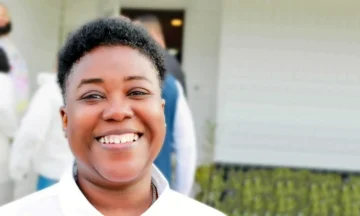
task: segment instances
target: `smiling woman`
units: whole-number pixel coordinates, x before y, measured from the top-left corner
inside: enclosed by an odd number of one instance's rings
[[[65,130],[67,134],[71,148],[77,157],[77,162],[79,169],[79,181],[84,183],[83,187],[95,180],[103,186],[116,189],[135,180],[148,181],[143,172],[151,173],[150,165],[160,150],[165,132],[165,122],[163,112],[164,103],[161,97],[160,82],[157,75],[158,73],[147,58],[135,49],[123,46],[106,46],[96,48],[83,57],[76,65],[70,80],[66,84],[66,105],[61,111]],[[134,142],[128,142],[117,145],[112,138],[126,138],[130,135],[140,137]],[[99,142],[101,138],[105,139],[106,143]],[[134,145],[137,148],[129,148]],[[130,63],[135,61],[137,64]]]
[[[224,214],[171,190],[166,180],[153,163],[161,148],[165,135],[164,101],[161,97],[161,84],[164,78],[164,71],[162,51],[141,27],[133,25],[129,20],[118,19],[99,19],[84,25],[69,37],[60,53],[58,79],[64,98],[65,106],[61,108],[63,127],[76,160],[74,167],[54,186],[1,208],[0,215],[82,215],[86,216],[99,215],[157,215],[191,215],[195,214],[215,216]]]

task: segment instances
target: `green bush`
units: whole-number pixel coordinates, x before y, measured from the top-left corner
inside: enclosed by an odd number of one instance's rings
[[[200,166],[197,171],[196,180],[201,189],[196,198],[200,201],[216,208],[230,216],[291,216],[295,215],[308,216],[326,216],[331,215],[335,216],[339,215],[346,216],[360,215],[360,177],[357,175],[351,175],[344,181],[339,173],[323,173],[307,170],[293,170],[284,168],[270,169],[231,169],[226,172],[227,180],[224,180],[225,168],[216,168],[215,165]]]

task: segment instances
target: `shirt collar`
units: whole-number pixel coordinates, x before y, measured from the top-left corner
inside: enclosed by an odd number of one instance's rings
[[[94,207],[93,207],[83,194],[77,185],[74,178],[72,169],[69,169],[61,179],[59,183],[60,188],[60,192],[59,196],[62,210],[65,216],[81,215],[94,216],[104,216]],[[143,214],[145,216],[152,215],[151,212],[155,212],[158,207],[159,202],[163,199],[164,195],[166,195],[170,189],[169,185],[166,179],[154,164],[152,167],[152,178],[157,190],[159,196],[155,203]]]

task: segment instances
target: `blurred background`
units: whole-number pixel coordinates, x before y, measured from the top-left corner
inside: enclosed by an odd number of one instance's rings
[[[177,58],[185,72],[188,100],[195,123],[198,154],[196,180],[193,196],[202,202],[213,206],[231,215],[360,215],[360,94],[360,1],[356,0],[184,0],[36,0],[27,1],[9,0],[4,2],[11,13],[13,30],[10,36],[25,59],[29,72],[31,95],[37,88],[37,77],[40,72],[53,70],[57,52],[69,33],[84,22],[99,17],[124,15],[131,18],[150,13],[158,17],[163,27],[168,52]],[[26,186],[16,187],[16,198],[33,191],[32,183]]]

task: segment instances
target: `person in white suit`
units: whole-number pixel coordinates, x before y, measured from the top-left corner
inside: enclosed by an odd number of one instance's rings
[[[9,165],[9,157],[11,140],[13,137],[17,128],[17,124],[15,99],[13,83],[9,75],[10,65],[8,59],[4,50],[0,48],[0,110],[0,206],[9,202],[12,201],[13,189],[13,184],[9,175],[8,167]]]
[[[61,118],[59,114],[60,109],[63,105],[63,101],[60,88],[56,80],[56,72],[45,73],[38,74],[38,81],[39,87],[35,93],[30,103],[27,111],[21,121],[20,127],[14,139],[13,145],[10,158],[10,169],[11,177],[18,182],[25,182],[26,178],[33,169],[38,176],[36,188],[38,191],[48,187],[58,182],[67,167],[73,163],[74,159],[63,132]]]

